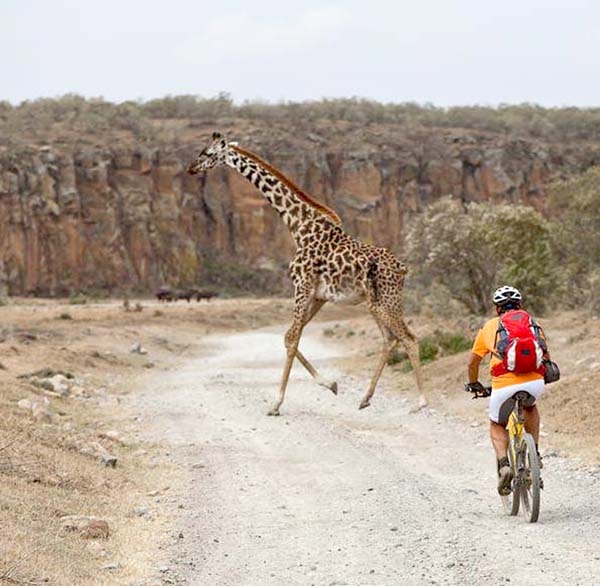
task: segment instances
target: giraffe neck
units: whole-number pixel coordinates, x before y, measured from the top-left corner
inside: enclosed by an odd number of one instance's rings
[[[320,219],[325,220],[333,224],[341,225],[341,220],[333,210],[315,200],[301,190],[281,173],[256,155],[237,146],[229,144],[230,155],[228,159],[228,164],[235,169],[258,189],[269,203],[279,214],[290,231],[297,244],[300,239],[299,231],[304,226]]]

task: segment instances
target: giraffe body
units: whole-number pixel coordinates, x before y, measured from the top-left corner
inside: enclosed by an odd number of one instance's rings
[[[413,367],[420,396],[419,403],[421,407],[427,404],[425,397],[416,339],[404,321],[401,296],[407,267],[388,250],[361,242],[343,231],[340,219],[335,212],[307,195],[277,170],[254,154],[241,148],[215,132],[210,143],[190,166],[187,172],[194,174],[221,164],[234,168],[253,184],[280,215],[290,231],[297,248],[289,267],[295,298],[293,321],[285,336],[287,356],[281,383],[279,398],[268,414],[277,415],[283,402],[293,360],[298,359],[318,383],[337,394],[337,383],[324,380],[297,348],[304,327],[326,302],[366,303],[382,333],[384,341],[380,361],[359,408],[367,407],[389,355],[399,342],[403,343]]]

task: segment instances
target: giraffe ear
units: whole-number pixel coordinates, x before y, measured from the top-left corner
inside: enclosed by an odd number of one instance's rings
[[[222,138],[222,137],[221,133],[217,132],[213,132],[212,137],[213,140],[217,140]]]

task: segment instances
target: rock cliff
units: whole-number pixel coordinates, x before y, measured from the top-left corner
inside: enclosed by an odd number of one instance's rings
[[[67,295],[78,291],[150,291],[164,283],[185,287],[208,279],[207,258],[282,271],[294,250],[284,226],[253,186],[228,169],[217,169],[198,179],[184,172],[213,129],[189,125],[177,144],[149,146],[115,142],[106,146],[72,147],[56,142],[0,151],[0,292],[11,294]],[[575,174],[600,161],[600,144],[548,144],[501,135],[453,130],[407,132],[389,126],[346,124],[299,132],[291,128],[251,127],[229,120],[216,127],[281,170],[305,190],[339,212],[348,231],[362,239],[400,250],[406,224],[410,216],[447,193],[468,202],[486,200],[529,204],[544,211],[546,183],[559,176]]]

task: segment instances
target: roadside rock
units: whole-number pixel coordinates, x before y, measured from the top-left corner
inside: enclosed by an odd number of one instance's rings
[[[48,399],[44,397],[41,403],[36,401],[32,401],[28,399],[22,399],[18,401],[17,406],[22,409],[29,411],[33,418],[41,422],[48,423],[52,423],[56,420],[56,415],[49,407],[49,403]]]
[[[31,411],[34,418],[38,421],[45,423],[53,423],[55,420],[55,415],[51,410],[44,406],[36,403],[34,403]]]
[[[89,541],[87,544],[86,549],[94,556],[98,558],[106,558],[108,554],[105,548],[100,542],[96,541]]]
[[[97,459],[107,467],[115,468],[117,464],[117,457],[110,453],[103,445],[98,442],[88,442],[90,443],[80,444],[77,446],[80,453],[90,456]]]
[[[33,407],[34,403],[28,399],[20,399],[17,404],[19,408],[31,411]]]
[[[140,342],[135,342],[137,343],[133,344],[130,350],[131,353],[135,353],[139,354],[144,355],[148,353],[146,349],[143,348]]]
[[[108,539],[110,532],[108,522],[97,517],[91,516],[68,515],[61,518],[61,524],[62,530],[66,533],[78,533],[83,539]]]

